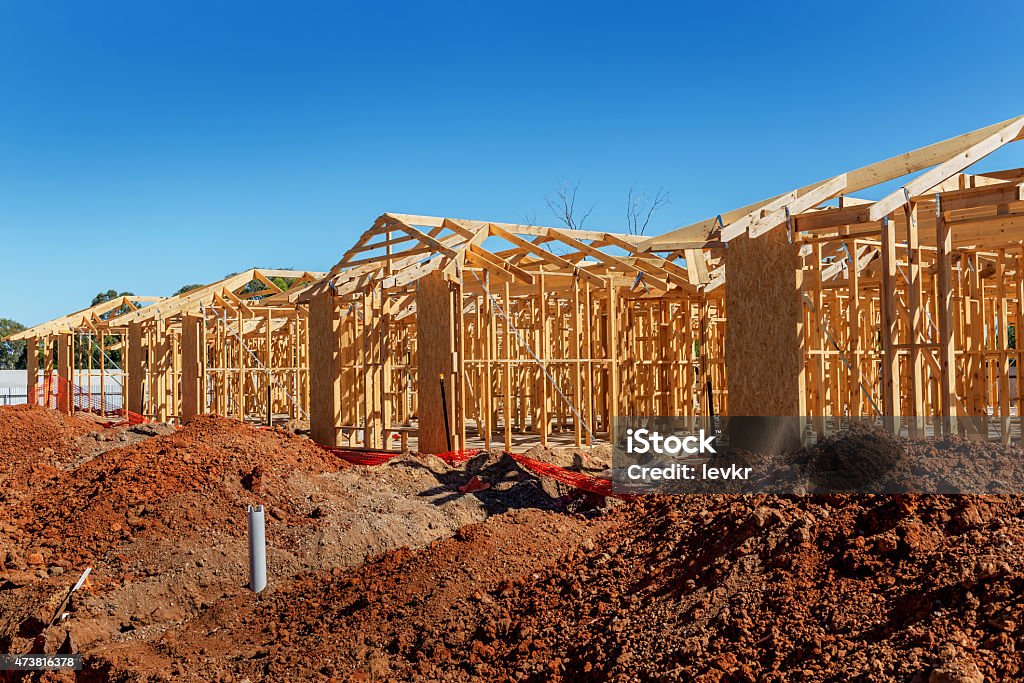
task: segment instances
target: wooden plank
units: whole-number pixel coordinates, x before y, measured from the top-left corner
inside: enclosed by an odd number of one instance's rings
[[[747,232],[752,237],[757,237],[774,228],[786,223],[786,214],[787,210],[791,216],[810,209],[827,200],[835,197],[844,191],[847,185],[847,174],[841,174],[791,201],[787,205],[775,210],[762,218],[754,220],[750,225]],[[725,241],[725,229],[721,241]]]
[[[498,224],[488,224],[491,233],[537,256],[543,260],[572,272],[578,270],[580,276],[603,288],[604,284],[603,279],[588,272],[585,268],[579,269],[572,263],[552,253],[540,246],[522,238],[506,230]]]
[[[73,337],[70,333],[64,332],[57,335],[57,372],[59,380],[57,390],[57,396],[56,411],[69,415],[74,411],[73,378]]]
[[[882,387],[883,398],[882,405],[883,417],[887,429],[895,433],[899,430],[900,400],[900,383],[899,360],[896,348],[899,342],[898,333],[898,314],[895,288],[897,271],[895,225],[887,218],[882,220],[881,230],[882,242],[882,291],[881,300],[883,353],[882,366]]]
[[[1021,119],[1014,118],[877,162],[868,165],[847,173],[847,193],[853,193],[942,163]],[[692,248],[705,242],[720,224],[727,225],[740,219],[745,215],[761,210],[769,203],[788,194],[784,194],[688,225],[642,242],[637,246],[644,251],[660,251],[678,248]],[[828,181],[819,181],[795,191],[799,197]]]
[[[915,178],[877,202],[872,206],[869,214],[870,220],[878,220],[908,203],[908,197],[925,192],[952,175],[965,169],[1006,144],[1015,140],[1024,128],[1024,116],[1011,121],[1005,126],[953,156],[939,165]]]
[[[906,223],[909,291],[908,304],[910,323],[909,327],[911,403],[913,412],[912,419],[909,423],[911,436],[922,436],[924,431],[925,406],[924,351],[922,347],[924,315],[922,308],[922,272],[920,260],[920,246],[918,226],[918,205],[913,203],[904,207]]]
[[[520,280],[526,284],[530,285],[534,284],[535,280],[533,275],[519,267],[500,258],[489,251],[475,244],[470,244],[469,249],[469,253],[479,257],[493,268],[506,273]]]

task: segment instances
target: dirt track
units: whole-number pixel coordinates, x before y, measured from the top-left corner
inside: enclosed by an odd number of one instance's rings
[[[9,487],[0,514],[4,566],[0,570],[0,651],[25,651],[85,562],[96,566],[91,590],[82,593],[65,625],[90,663],[85,680],[514,680],[887,681],[962,682],[1020,680],[1024,629],[1024,502],[1014,497],[874,496],[727,496],[649,497],[617,506],[608,514],[569,514],[559,491],[494,454],[453,469],[435,458],[408,456],[376,468],[349,467],[301,437],[282,431],[262,431],[219,418],[202,418],[175,432],[123,445],[116,430],[98,438],[93,426],[46,412],[2,409],[0,415],[4,473],[29,471],[25,487]],[[271,588],[257,598],[245,589],[245,504],[268,505]],[[492,490],[465,496],[454,490],[474,472],[493,485]],[[43,631],[51,652],[65,634],[57,627]]]

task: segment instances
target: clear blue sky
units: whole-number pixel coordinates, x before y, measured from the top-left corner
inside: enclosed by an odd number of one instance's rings
[[[527,212],[550,224],[543,197],[562,181],[581,181],[580,202],[597,205],[587,225],[621,231],[626,191],[669,189],[674,200],[653,221],[658,232],[915,147],[1024,113],[1024,90],[1020,88],[1022,2],[714,3],[446,3],[80,2],[56,1],[0,4],[0,314],[30,325],[85,306],[96,292],[110,288],[165,296],[184,283],[212,281],[248,266],[328,269],[377,215],[389,211],[517,221]],[[991,160],[993,166],[1024,166],[1024,150],[1012,149]]]

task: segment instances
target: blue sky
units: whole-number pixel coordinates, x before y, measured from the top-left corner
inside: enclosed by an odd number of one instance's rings
[[[518,221],[527,213],[552,224],[543,200],[561,182],[580,182],[580,202],[595,207],[587,226],[622,231],[626,191],[671,190],[673,200],[651,222],[656,233],[885,157],[1024,113],[1024,93],[1019,86],[1024,3],[835,3],[464,3],[347,3],[58,2],[0,4],[0,267],[6,282],[0,295],[0,314],[31,325],[85,306],[97,291],[113,288],[157,295],[253,266],[327,270],[377,215],[387,211]],[[985,161],[992,167],[1024,166],[1019,144]]]

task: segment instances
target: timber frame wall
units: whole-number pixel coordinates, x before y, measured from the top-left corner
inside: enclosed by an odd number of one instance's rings
[[[513,434],[531,434],[544,445],[554,433],[572,433],[576,446],[608,434],[612,416],[663,414],[692,415],[707,413],[704,388],[709,377],[716,393],[716,411],[725,409],[723,293],[703,250],[690,249],[662,257],[642,254],[635,246],[641,239],[633,235],[384,213],[304,299],[310,301],[312,435],[320,444],[387,448],[396,437],[416,433],[419,451],[436,453],[467,447],[467,429],[488,448],[496,441],[511,449]]]
[[[305,418],[309,412],[308,319],[306,307],[295,303],[298,295],[325,274],[285,270],[252,269],[174,297],[122,297],[30,329],[10,338],[27,341],[29,364],[27,375],[30,399],[55,393],[57,407],[65,413],[78,409],[103,410],[103,406],[119,405],[134,413],[162,422],[182,422],[200,413],[214,413],[248,421],[266,421],[269,401],[271,417]],[[108,355],[116,349],[122,352],[122,368],[115,368]],[[112,382],[104,373],[93,379],[90,370],[118,370]],[[92,394],[99,391],[99,398],[92,403],[75,397],[81,393]],[[91,348],[101,348],[100,362],[93,368]],[[55,342],[56,354],[43,352],[41,362],[36,350],[52,348]],[[75,367],[76,358],[87,358],[88,367]],[[286,290],[274,283],[275,279],[290,282]]]
[[[811,416],[815,432],[827,431],[827,417],[875,416],[914,435],[960,433],[970,437],[1010,439],[1011,422],[1018,421],[1024,401],[1021,384],[1011,382],[1024,359],[1018,344],[1010,345],[1024,321],[1024,169],[967,173],[969,167],[992,152],[1024,137],[1023,116],[882,161],[648,240],[639,247],[656,254],[686,248],[709,248],[726,263],[729,319],[726,339],[730,402],[734,414]],[[900,187],[874,202],[849,195],[905,176]],[[769,348],[781,362],[765,362],[759,357]]]

